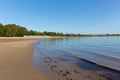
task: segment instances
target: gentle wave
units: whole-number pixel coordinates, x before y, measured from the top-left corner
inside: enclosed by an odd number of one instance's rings
[[[69,53],[67,54],[71,55],[75,56],[79,58],[83,58],[87,60],[91,61],[100,65],[108,67],[113,69],[118,70],[120,71],[120,37],[87,37],[89,38],[85,37],[86,38],[82,37],[84,38],[66,38],[50,39],[41,39],[40,42],[37,43],[39,48],[44,50],[46,53],[50,54],[54,54],[55,57],[57,57],[61,56],[59,55],[65,53],[63,54]]]

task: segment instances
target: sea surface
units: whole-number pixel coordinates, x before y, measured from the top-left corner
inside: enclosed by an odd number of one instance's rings
[[[40,41],[35,44],[35,47],[42,51],[42,52],[47,54],[52,57],[56,57],[62,60],[66,60],[65,59],[69,60],[69,57],[63,56],[64,55],[70,55],[76,58],[80,58],[81,59],[86,60],[82,62],[82,61],[78,63],[79,65],[79,63],[83,65],[83,67],[89,68],[91,69],[93,68],[97,70],[98,68],[99,67],[91,67],[94,66],[88,63],[90,60],[90,62],[97,64],[97,65],[106,67],[112,69],[119,72],[114,72],[116,73],[115,75],[113,70],[113,72],[110,72],[110,77],[112,74],[113,73],[115,79],[112,80],[117,80],[117,76],[120,76],[120,72],[119,74],[120,68],[120,37],[79,37],[77,38],[52,38],[44,39],[40,39]],[[99,68],[99,71],[100,69],[104,71],[104,69]],[[90,65],[85,65],[88,64]],[[88,61],[87,63],[86,61],[87,61]],[[119,78],[120,80],[120,77]]]

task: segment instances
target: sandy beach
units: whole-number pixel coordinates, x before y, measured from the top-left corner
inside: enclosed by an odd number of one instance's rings
[[[59,60],[58,58],[54,58],[52,54],[50,57],[50,55],[44,52],[44,48],[43,50],[39,49],[39,47],[35,47],[35,45],[33,49],[33,42],[34,44],[39,39],[35,39],[15,38],[4,38],[0,39],[0,80],[111,80],[111,79],[105,76],[95,72],[87,70],[76,65],[73,61],[77,61],[76,60],[75,58],[74,60],[72,56],[67,56],[69,60],[68,61],[64,60]],[[34,56],[33,54],[37,49],[38,53],[34,53]],[[39,46],[38,41],[36,44],[36,45],[38,44]],[[38,56],[35,56],[36,55]]]
[[[37,39],[26,39],[28,40],[23,39],[19,40],[20,39],[0,39],[0,80],[46,80],[43,74],[39,71],[32,67],[32,60],[33,50],[33,46],[32,46],[35,41],[37,41]]]

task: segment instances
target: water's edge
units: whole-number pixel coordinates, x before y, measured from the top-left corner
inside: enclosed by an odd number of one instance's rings
[[[107,63],[101,64],[101,61],[99,62],[100,61],[97,62],[96,60],[92,60],[92,58],[87,58],[89,57],[86,58],[83,56],[84,57],[73,55],[72,56],[75,58],[80,60],[76,63],[74,64],[77,64],[79,66],[89,70],[97,71],[98,73],[101,72],[99,73],[103,72],[101,73],[106,76],[111,78],[112,80],[116,80],[120,79],[120,75],[119,77],[120,73],[120,65],[118,60],[118,63],[112,64],[114,65],[112,66],[113,65],[108,65],[109,63],[109,61],[107,65]],[[109,58],[111,59],[111,57],[106,58],[108,57],[106,56],[97,55],[95,56],[99,57],[100,60],[100,57],[102,61],[103,60],[104,63],[104,58],[110,59]],[[35,43],[34,44],[34,48],[39,46],[36,46],[37,42]],[[46,50],[48,48],[44,47],[43,46],[43,50]],[[38,41],[38,43],[40,42],[42,41]],[[117,64],[117,68],[115,65]],[[72,54],[68,54],[70,55]],[[112,63],[114,63],[113,61]]]

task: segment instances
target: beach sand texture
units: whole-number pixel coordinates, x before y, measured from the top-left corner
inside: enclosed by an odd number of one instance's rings
[[[37,70],[32,67],[32,60],[33,48],[32,46],[35,41],[38,41],[36,40],[13,40],[9,39],[11,40],[0,40],[0,80],[46,80],[44,76],[44,75],[41,74],[40,71]]]

